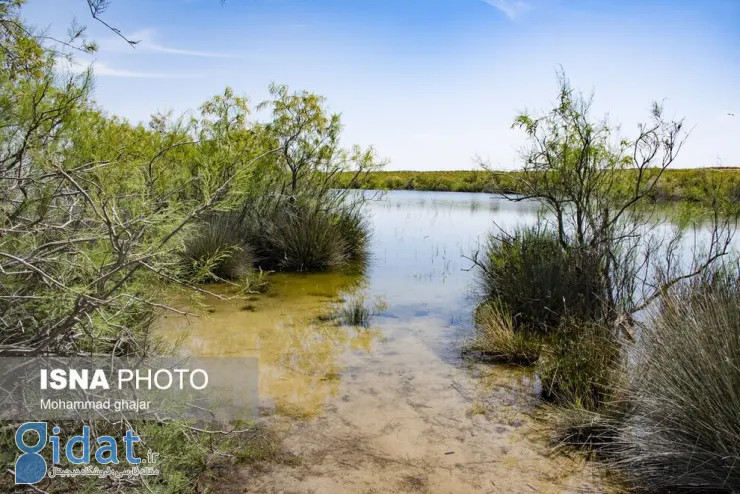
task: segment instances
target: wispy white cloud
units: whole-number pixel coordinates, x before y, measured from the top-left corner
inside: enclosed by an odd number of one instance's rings
[[[518,17],[532,8],[531,4],[523,0],[483,0],[483,1],[499,10],[512,20]]]
[[[182,74],[158,72],[147,72],[113,68],[103,63],[99,62],[84,63],[78,60],[70,62],[63,58],[59,63],[62,70],[66,70],[77,73],[81,73],[92,67],[95,76],[104,77],[134,78],[147,79],[183,79],[197,78],[201,76],[191,74]]]
[[[198,78],[198,75],[155,72],[146,72],[117,69],[113,68],[101,63],[95,63],[93,66],[93,72],[96,76],[109,77],[145,78],[148,79],[169,79]]]
[[[130,40],[140,41],[136,45],[135,50],[177,55],[196,57],[211,58],[241,58],[237,55],[228,53],[185,49],[164,45],[155,41],[154,30],[148,29],[133,33],[127,36]],[[127,43],[121,43],[120,38],[111,38],[100,41],[101,52],[106,51],[125,51],[132,52]]]

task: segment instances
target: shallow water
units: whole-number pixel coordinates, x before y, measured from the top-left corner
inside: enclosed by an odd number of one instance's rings
[[[503,227],[535,220],[536,206],[531,203],[512,203],[487,194],[395,191],[368,205],[373,225],[372,260],[366,274],[273,275],[271,293],[226,301],[209,298],[206,316],[197,319],[168,315],[160,329],[169,339],[184,337],[184,351],[196,356],[254,356],[259,358],[259,389],[265,415],[291,427],[284,442],[287,449],[302,458],[298,465],[278,465],[265,472],[246,469],[235,479],[237,492],[522,492],[600,491],[600,483],[591,467],[575,461],[550,455],[530,416],[535,400],[533,376],[523,369],[467,363],[461,358],[460,346],[470,330],[470,319],[475,300],[470,257],[494,222]],[[367,328],[341,326],[323,317],[347,298],[359,295],[385,304]],[[228,292],[228,287],[215,287],[217,291]],[[173,302],[185,306],[185,299]]]

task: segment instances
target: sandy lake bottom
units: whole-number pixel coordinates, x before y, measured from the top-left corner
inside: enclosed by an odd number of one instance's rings
[[[467,256],[479,246],[494,221],[503,226],[534,221],[534,205],[509,202],[483,194],[414,192],[397,191],[369,204],[373,233],[370,265],[363,275],[336,273],[305,275],[275,274],[268,294],[239,296],[226,300],[205,298],[206,313],[197,319],[168,314],[159,329],[168,339],[181,339],[184,352],[196,356],[251,356],[259,358],[259,389],[263,419],[268,420],[284,436],[284,448],[299,461],[243,468],[224,485],[221,492],[434,492],[601,492],[605,489],[595,468],[582,460],[553,455],[532,412],[537,404],[535,376],[529,370],[472,363],[461,358],[460,346],[470,331],[470,318],[475,302],[474,277]],[[324,317],[352,297],[362,297],[379,311],[367,327],[342,326]],[[227,287],[217,286],[210,288],[228,294]],[[172,302],[185,305],[185,299]]]

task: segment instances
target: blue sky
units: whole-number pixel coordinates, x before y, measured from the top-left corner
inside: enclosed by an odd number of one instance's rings
[[[229,85],[256,104],[267,97],[267,85],[273,81],[325,95],[332,110],[343,113],[346,144],[374,145],[381,156],[390,159],[389,169],[471,169],[477,155],[501,169],[516,169],[523,135],[509,127],[518,110],[548,108],[557,96],[555,69],[561,64],[575,87],[594,93],[596,114],[608,113],[626,136],[633,135],[637,122],[646,119],[651,100],[664,100],[668,114],[685,118],[693,132],[676,166],[740,165],[740,0],[631,0],[609,1],[563,0],[227,0],[223,7],[218,0],[113,0],[104,18],[141,44],[135,49],[88,17],[85,0],[29,0],[23,16],[30,22],[60,36],[73,18],[89,26],[89,34],[101,44],[99,54],[83,63],[94,63],[96,78],[95,99],[107,110],[135,121],[146,120],[151,113],[170,109],[181,112],[191,109]]]

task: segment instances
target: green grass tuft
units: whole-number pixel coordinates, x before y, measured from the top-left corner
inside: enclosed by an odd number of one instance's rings
[[[475,317],[475,336],[466,346],[466,351],[473,352],[486,359],[501,362],[527,365],[532,364],[538,360],[542,344],[542,337],[524,331],[514,331],[511,311],[502,306],[501,302],[488,302],[477,306]]]
[[[621,360],[621,347],[611,327],[599,321],[585,321],[574,318],[565,318],[549,338],[541,359],[537,365],[537,372],[541,380],[543,397],[563,405],[592,412],[601,411],[604,404],[611,400],[613,382]]]
[[[365,327],[369,326],[373,317],[386,309],[387,305],[381,299],[369,300],[365,295],[359,294],[353,294],[348,296],[333,315],[333,319],[337,320],[342,324],[350,326],[361,326]]]

